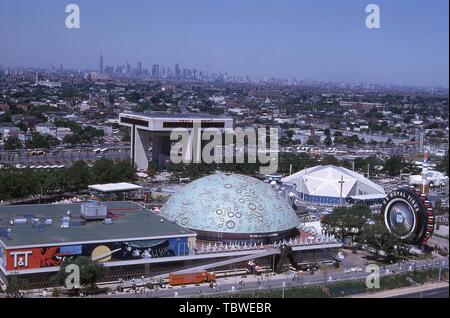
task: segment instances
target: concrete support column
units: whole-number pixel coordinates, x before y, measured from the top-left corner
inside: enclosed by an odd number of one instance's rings
[[[134,155],[134,162],[138,170],[148,170],[149,152],[150,140],[150,136],[149,132],[141,129],[135,128],[132,135],[132,143],[134,146],[134,154],[132,150],[132,156]]]

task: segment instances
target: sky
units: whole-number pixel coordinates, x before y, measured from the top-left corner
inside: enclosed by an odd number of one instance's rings
[[[176,62],[182,67],[195,68],[208,72],[228,72],[229,74],[304,80],[335,81],[424,86],[449,86],[449,0],[196,0],[41,0],[0,0],[0,64],[4,66],[46,67],[63,64],[64,68],[97,69],[100,51],[103,55],[105,65],[115,66],[129,62],[133,68],[139,60],[146,69],[153,64],[173,67]],[[64,9],[72,2],[80,7],[80,29],[68,29],[65,25],[67,14]],[[367,15],[366,6],[372,2],[379,6],[381,27],[377,29],[367,29],[365,22]]]

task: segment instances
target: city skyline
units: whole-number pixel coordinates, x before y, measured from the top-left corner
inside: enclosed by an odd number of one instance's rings
[[[381,29],[367,29],[364,25],[366,1],[336,4],[328,1],[318,3],[285,1],[281,4],[231,1],[226,3],[192,1],[188,4],[176,1],[124,4],[116,1],[90,3],[82,0],[77,2],[81,11],[81,29],[69,30],[64,25],[66,4],[51,3],[39,4],[24,0],[13,3],[0,2],[0,35],[4,40],[0,54],[0,65],[46,68],[51,65],[63,64],[65,69],[81,69],[98,70],[99,53],[103,52],[104,66],[119,65],[128,62],[134,67],[137,62],[151,71],[153,65],[180,65],[212,73],[225,72],[238,76],[322,81],[436,87],[448,87],[448,2],[436,1],[432,3],[398,1],[394,4],[386,1],[377,1],[381,11]],[[14,34],[6,31],[15,29]],[[45,13],[46,19],[40,19]]]

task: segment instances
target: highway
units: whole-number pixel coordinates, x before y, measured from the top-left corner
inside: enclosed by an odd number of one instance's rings
[[[27,166],[63,165],[65,166],[69,166],[74,162],[79,160],[90,161],[95,161],[104,158],[115,160],[123,160],[129,158],[129,147],[119,145],[108,145],[104,144],[96,148],[92,147],[81,147],[61,149],[46,150],[44,154],[38,155],[31,155],[28,150],[8,151],[0,151],[0,163],[3,164]],[[104,153],[98,152],[94,152],[94,149],[107,149]]]
[[[99,295],[95,297],[132,298],[161,297],[198,297],[202,295],[215,294],[225,294],[240,291],[254,292],[259,290],[263,290],[276,288],[281,289],[284,282],[286,288],[298,286],[304,286],[325,283],[330,283],[339,281],[358,280],[365,279],[369,273],[364,270],[355,272],[346,273],[342,271],[334,272],[332,270],[318,270],[314,274],[304,273],[295,273],[291,271],[283,274],[254,276],[256,275],[248,275],[244,279],[240,276],[221,278],[217,280],[217,288],[213,289],[207,283],[198,285],[200,286],[191,285],[161,288],[151,290],[147,289],[140,291],[129,290],[121,293],[115,292],[108,295]],[[413,266],[406,264],[387,265],[386,268],[380,268],[380,275],[383,276],[399,273],[412,272]],[[417,270],[424,270],[432,268],[449,268],[447,263],[441,263],[425,261],[417,261],[415,266]],[[135,281],[138,285],[139,280]]]
[[[317,271],[313,274],[306,272],[302,273],[290,271],[281,274],[246,275],[231,276],[223,278],[219,278],[215,288],[211,288],[208,283],[199,284],[198,286],[192,285],[176,286],[174,287],[167,285],[167,287],[150,289],[142,287],[138,287],[136,291],[129,289],[123,292],[119,292],[115,290],[118,284],[102,284],[102,287],[108,287],[112,289],[108,294],[94,295],[90,297],[95,298],[171,298],[175,297],[188,298],[192,298],[211,295],[218,297],[237,292],[254,292],[272,289],[278,289],[282,294],[282,287],[288,288],[292,287],[313,285],[329,283],[341,281],[364,280],[368,274],[363,268],[352,272],[347,272],[342,269],[335,269],[331,267],[322,267],[322,269]],[[415,266],[417,270],[425,270],[433,268],[444,268],[448,269],[448,262],[441,260],[430,261],[424,260],[409,264],[398,264],[390,265],[380,269],[380,275],[383,276],[401,273],[411,272]],[[413,292],[404,294],[400,296],[392,296],[392,298],[449,298],[448,288],[436,288],[421,292]],[[30,298],[41,297],[39,289],[34,291],[28,291],[25,297]],[[138,286],[144,285],[149,279],[136,279],[134,283]],[[0,294],[0,299],[6,295]],[[47,297],[51,297],[49,291]]]
[[[449,298],[449,288],[447,287],[441,287],[443,288],[438,288],[421,292],[415,292],[396,296],[388,297],[389,298]]]

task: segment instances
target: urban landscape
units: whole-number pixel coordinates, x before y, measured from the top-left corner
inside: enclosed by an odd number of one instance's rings
[[[72,58],[61,56],[46,64],[14,56],[13,42],[0,55],[0,298],[185,298],[205,301],[215,298],[244,299],[291,298],[448,298],[449,260],[449,108],[448,61],[442,61],[445,81],[433,86],[394,79],[395,69],[384,81],[360,81],[352,79],[308,79],[299,72],[297,76],[261,75],[251,72],[221,69],[183,59],[153,58],[150,51],[126,54],[114,52],[105,43],[83,48],[88,59],[75,65]],[[77,11],[83,28],[84,1],[72,11],[61,4],[61,18],[72,17],[77,32]],[[255,303],[256,308],[225,307],[225,312],[270,312],[270,304]],[[188,303],[179,312],[200,312],[204,309]],[[10,1],[1,1],[0,9],[15,10]],[[448,29],[443,40],[448,60]],[[361,1],[363,26],[366,4]]]

